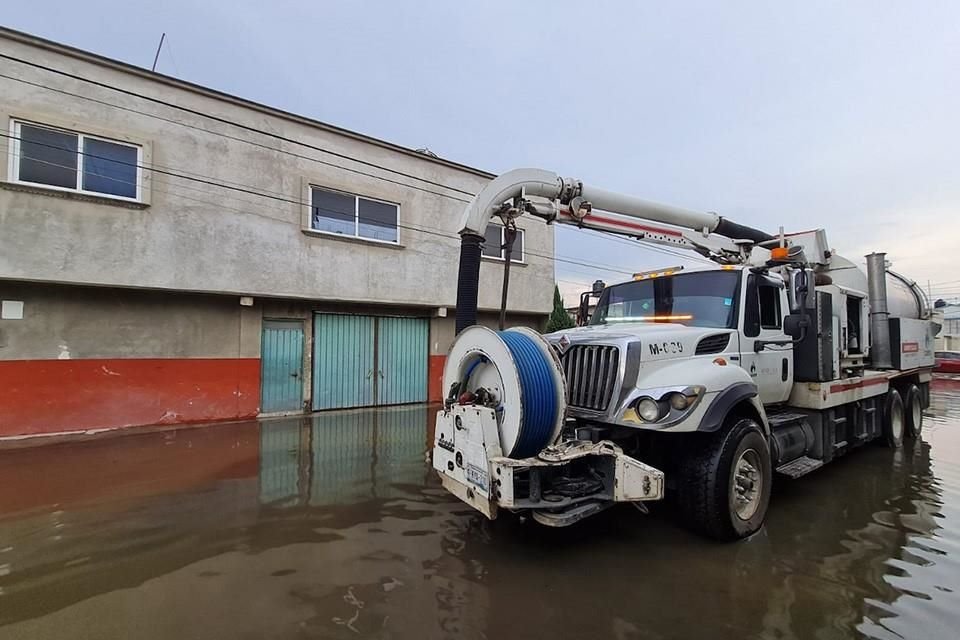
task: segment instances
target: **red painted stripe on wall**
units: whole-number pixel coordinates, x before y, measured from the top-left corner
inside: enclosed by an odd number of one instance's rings
[[[430,355],[428,365],[428,402],[441,402],[444,398],[446,392],[442,387],[442,383],[443,371],[446,359],[446,355]]]
[[[258,414],[260,362],[257,358],[238,359],[113,359],[0,361],[0,436],[36,434],[104,428],[251,418]]]

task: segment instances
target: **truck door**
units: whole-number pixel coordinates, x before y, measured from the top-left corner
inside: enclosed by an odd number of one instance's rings
[[[758,352],[755,347],[757,340],[790,340],[783,330],[783,319],[788,307],[783,282],[777,278],[751,273],[747,279],[744,297],[741,348],[741,366],[748,371],[758,387],[761,403],[768,404],[783,402],[788,399],[792,388],[793,370],[793,354],[791,346],[770,345]]]

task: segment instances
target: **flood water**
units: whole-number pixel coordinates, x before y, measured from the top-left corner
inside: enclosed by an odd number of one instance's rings
[[[425,457],[434,412],[423,406],[126,435],[0,452],[0,639],[92,638],[182,639],[309,638],[957,638],[960,623],[960,382],[936,381],[921,441],[896,452],[870,445],[805,478],[777,483],[766,528],[745,543],[717,544],[689,534],[662,512],[646,516],[626,504],[564,531],[505,518],[489,523],[447,495],[432,475]]]

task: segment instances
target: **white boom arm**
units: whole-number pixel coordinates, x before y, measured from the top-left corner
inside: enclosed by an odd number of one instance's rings
[[[561,177],[553,172],[537,169],[517,169],[498,176],[474,197],[466,208],[461,235],[468,234],[482,237],[492,215],[515,217],[527,212],[552,221],[637,237],[694,250],[701,244],[675,229],[660,228],[623,219],[618,216],[663,223],[700,232],[704,238],[713,233],[732,239],[745,239],[755,241],[769,240],[773,237],[758,230],[733,223],[712,212],[699,212],[654,202],[585,185],[579,180]],[[503,203],[517,198],[523,199],[532,198],[521,211]],[[619,215],[614,217],[593,213],[594,208]],[[544,207],[536,201],[545,198],[552,205]]]
[[[661,204],[588,186],[576,179],[562,178],[553,172],[537,169],[518,169],[503,174],[488,183],[466,206],[461,231],[461,250],[457,290],[456,319],[456,333],[476,322],[480,264],[485,231],[491,217],[496,215],[508,222],[526,212],[550,221],[635,237],[642,240],[694,250],[718,262],[741,262],[746,255],[733,240],[744,240],[748,243],[772,240],[772,235],[731,222],[714,213],[704,213]],[[697,232],[689,235],[678,229],[654,227],[634,220],[658,222]],[[505,293],[510,262],[505,265]],[[594,213],[594,209],[609,212],[613,215]]]

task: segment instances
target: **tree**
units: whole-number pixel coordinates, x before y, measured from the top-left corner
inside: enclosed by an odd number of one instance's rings
[[[546,330],[548,333],[560,330],[574,327],[575,323],[564,307],[563,300],[560,294],[558,285],[555,285],[553,309],[547,321]]]

